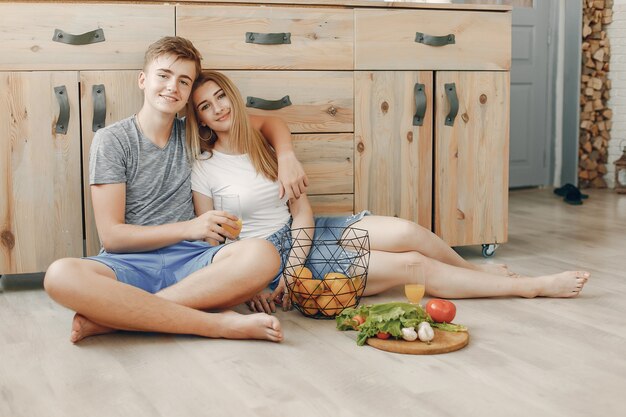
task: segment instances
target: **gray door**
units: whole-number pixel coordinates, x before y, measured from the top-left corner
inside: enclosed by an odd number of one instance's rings
[[[551,8],[549,0],[535,0],[532,7],[516,7],[513,11],[511,84],[510,163],[509,187],[544,185],[550,184],[549,171],[551,138],[550,134],[551,130],[548,117],[551,110],[548,79],[549,75],[548,46],[549,25]]]

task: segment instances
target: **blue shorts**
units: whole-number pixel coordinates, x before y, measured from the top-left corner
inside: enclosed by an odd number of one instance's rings
[[[265,239],[269,241],[276,247],[281,256],[281,264],[279,272],[274,278],[269,285],[270,289],[274,290],[278,285],[287,261],[288,255],[288,250],[281,250],[286,241],[290,246],[291,240],[291,220],[282,228]],[[315,217],[314,219],[316,228],[329,227],[342,228],[344,229],[359,221],[364,217],[371,214],[369,211],[364,211],[350,216]],[[330,265],[324,269],[319,262],[312,261],[307,263],[307,267],[312,271],[314,277],[322,277],[333,269]],[[313,239],[314,248],[320,241],[325,240],[332,239],[332,237],[321,235],[316,232]],[[313,252],[328,259],[328,254],[323,253],[319,248]],[[347,269],[340,271],[348,276]],[[342,250],[338,245],[336,250]]]
[[[194,272],[211,264],[214,256],[225,245],[212,246],[203,241],[183,241],[173,245],[152,251],[135,253],[107,253],[103,248],[97,256],[83,258],[97,261],[111,268],[115,273],[117,280],[152,293],[155,293],[180,281]]]

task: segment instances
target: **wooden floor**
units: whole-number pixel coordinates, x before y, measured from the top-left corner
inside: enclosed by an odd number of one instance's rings
[[[122,333],[91,338],[76,346],[68,342],[71,312],[57,306],[38,286],[23,287],[14,276],[5,281],[5,292],[0,294],[0,417],[231,416],[482,416],[549,416],[626,416],[626,198],[607,191],[590,191],[591,197],[580,207],[566,205],[549,190],[523,190],[510,193],[510,241],[500,247],[490,262],[505,262],[519,272],[530,274],[584,268],[593,274],[579,299],[485,299],[456,301],[458,311],[456,321],[470,328],[471,344],[458,352],[432,356],[397,355],[355,345],[355,332],[336,332],[333,322],[307,319],[294,312],[278,313],[287,337],[283,344],[251,341],[208,340],[194,337]],[[364,301],[368,303],[404,299],[400,290]],[[464,256],[483,262],[479,246],[460,250]]]

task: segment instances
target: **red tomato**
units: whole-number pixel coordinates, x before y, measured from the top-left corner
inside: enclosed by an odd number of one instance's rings
[[[456,306],[451,302],[447,300],[439,299],[432,299],[427,302],[426,307],[426,311],[435,322],[440,322],[451,323],[455,316],[456,312]]]
[[[378,332],[376,336],[377,338],[382,339],[388,339],[390,336],[390,334],[386,332]]]
[[[351,319],[357,323],[357,327],[358,326],[362,325],[365,321],[365,319],[360,315],[356,315]]]

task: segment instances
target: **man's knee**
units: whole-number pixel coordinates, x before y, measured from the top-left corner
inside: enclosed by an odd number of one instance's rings
[[[75,276],[79,266],[78,263],[79,259],[69,258],[64,258],[55,261],[49,266],[45,274],[43,283],[45,291],[52,297],[54,298],[68,286],[71,279]]]
[[[274,245],[268,241],[263,239],[250,239],[245,242],[248,244],[244,251],[250,266],[254,269],[254,272],[260,275],[265,275],[273,277],[277,274],[280,267],[280,257],[278,252]]]

